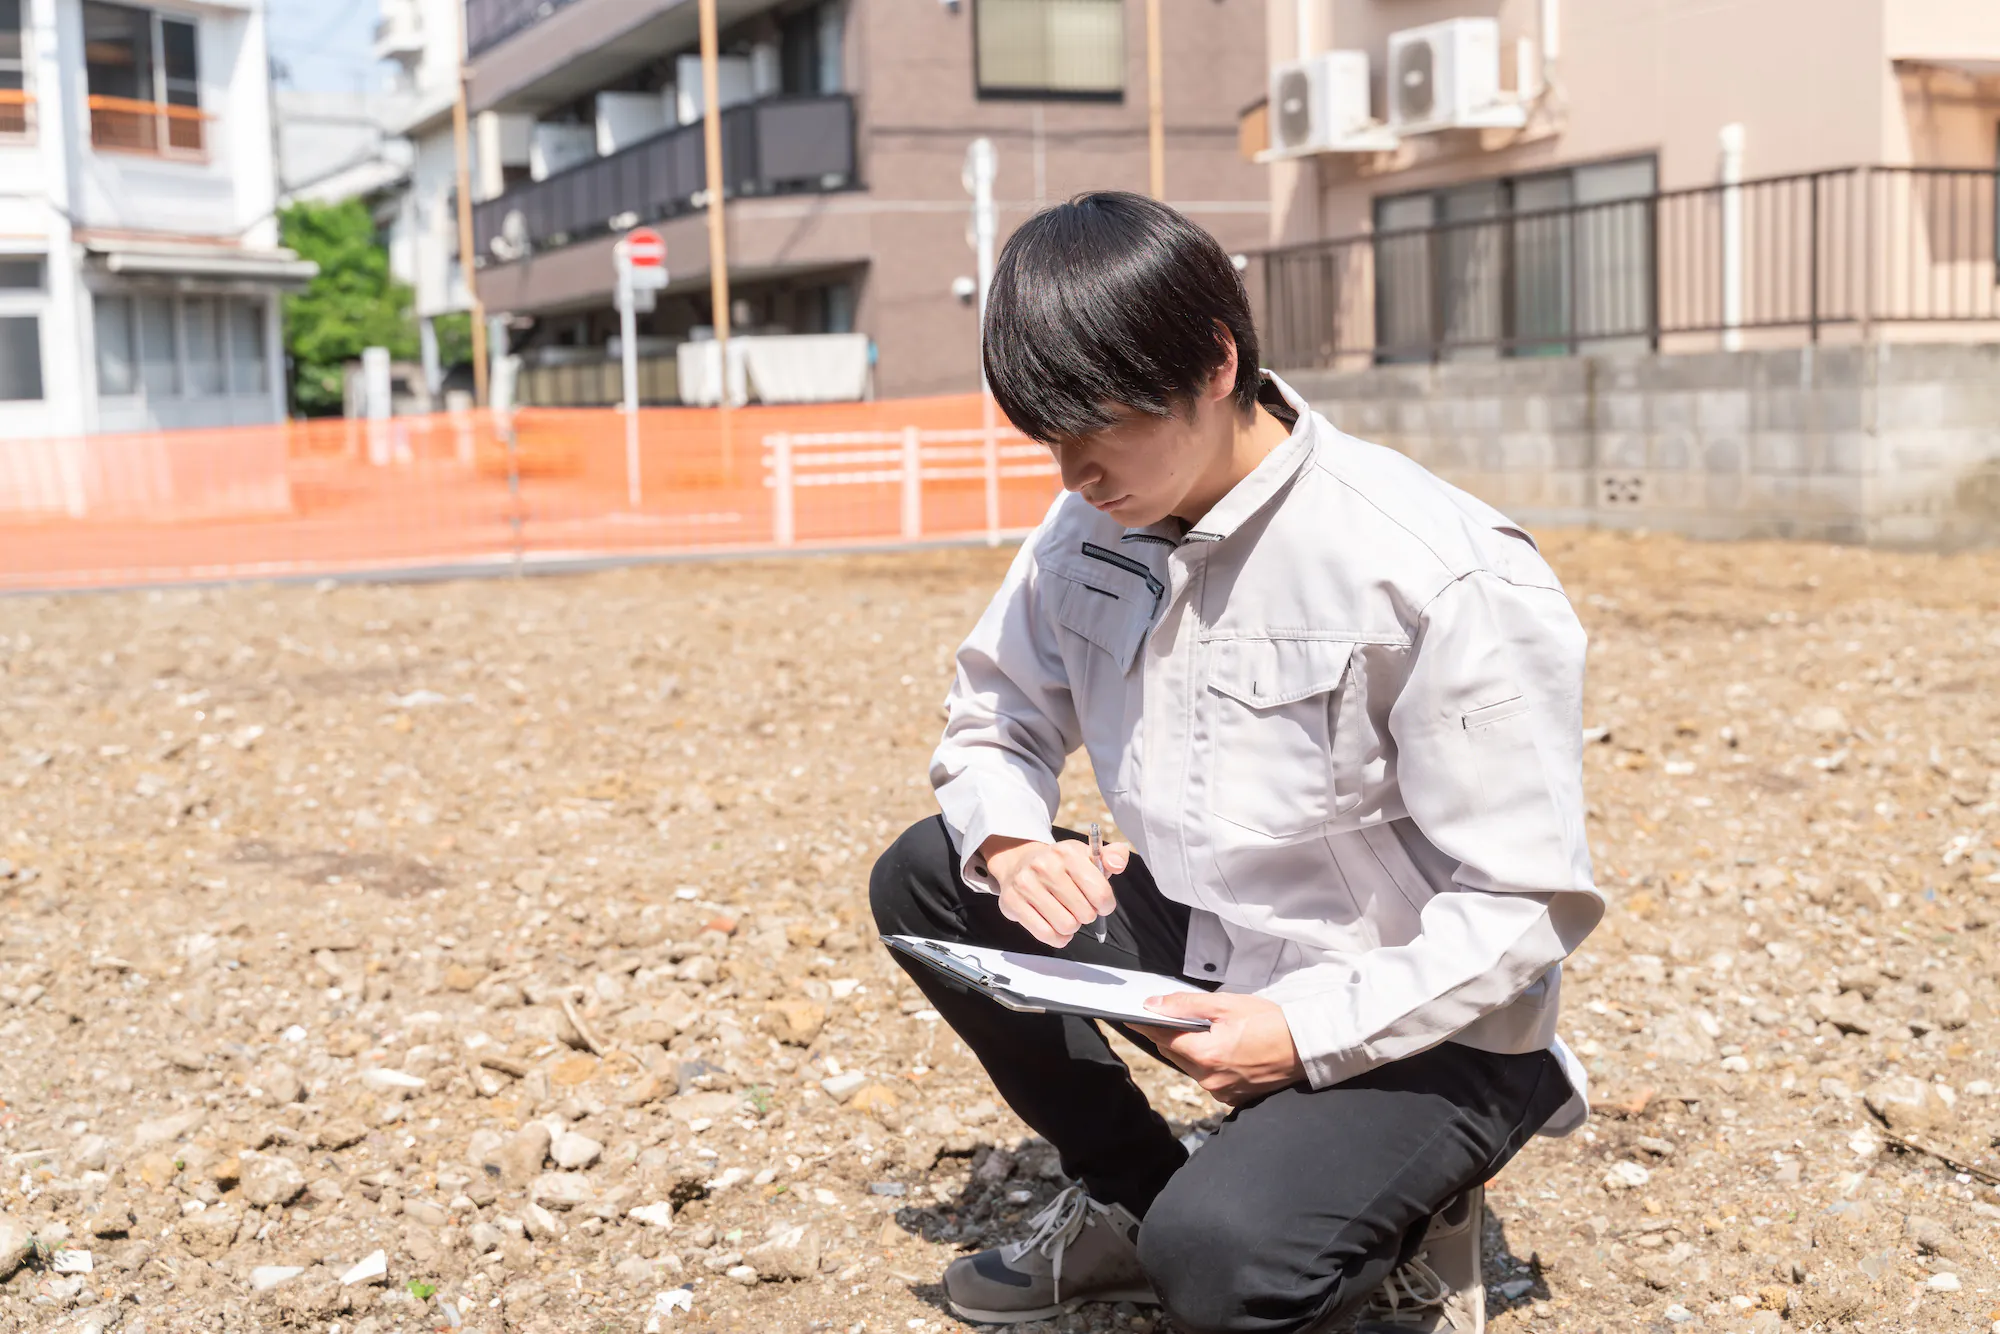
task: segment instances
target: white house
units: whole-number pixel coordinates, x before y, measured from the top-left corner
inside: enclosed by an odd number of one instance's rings
[[[375,54],[396,68],[395,100],[404,110],[400,123],[388,127],[406,138],[408,168],[395,186],[376,191],[376,214],[386,237],[392,275],[413,289],[426,378],[433,393],[443,381],[434,321],[440,316],[470,310],[472,301],[459,263],[456,206],[456,158],[452,113],[460,67],[461,38],[455,0],[381,0]],[[468,143],[477,182],[477,142]]]
[[[278,245],[264,17],[257,0],[169,0],[146,7],[98,0],[0,0],[0,404],[0,439],[267,423],[283,419],[286,401],[277,295],[306,283],[315,267]]]

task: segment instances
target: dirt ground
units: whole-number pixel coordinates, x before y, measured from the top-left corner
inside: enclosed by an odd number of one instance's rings
[[[1062,1184],[1051,1150],[1034,1142],[871,937],[864,882],[876,851],[932,807],[924,774],[953,648],[1005,566],[1006,552],[691,564],[564,578],[406,586],[251,587],[0,601],[0,1330],[239,1331],[954,1331],[936,1280],[952,1255],[1004,1239]],[[2000,907],[2000,556],[1928,557],[1798,545],[1698,545],[1660,537],[1557,532],[1546,543],[1590,631],[1588,817],[1610,916],[1570,965],[1562,1029],[1594,1073],[1596,1110],[1586,1131],[1530,1145],[1487,1195],[1493,1330],[2000,1330],[1996,954]],[[1140,1080],[1180,1124],[1219,1111],[1186,1079],[1135,1057]],[[1151,1311],[1092,1306],[1052,1324],[1061,1331],[1162,1330]],[[1087,771],[1070,774],[1065,820],[1099,815]]]

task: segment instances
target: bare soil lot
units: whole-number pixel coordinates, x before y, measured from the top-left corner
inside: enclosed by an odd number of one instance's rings
[[[571,578],[407,586],[254,587],[0,601],[0,1330],[842,1331],[951,1331],[936,1277],[957,1251],[1002,1241],[1062,1184],[1051,1151],[1033,1142],[872,938],[864,887],[874,853],[932,806],[924,774],[953,648],[1005,566],[1005,551],[785,562],[695,563]],[[1656,537],[1557,532],[1546,543],[1593,637],[1588,707],[1590,831],[1612,912],[1569,969],[1563,1029],[1594,1072],[1597,1110],[1585,1132],[1531,1145],[1488,1193],[1489,1286],[1495,1331],[2000,1329],[1996,963],[2000,879],[2000,556],[1930,557],[1791,545],[1698,545]],[[1181,1076],[1137,1059],[1140,1078],[1169,1116],[1192,1127],[1220,1111]],[[1151,1311],[1091,1306],[1054,1324],[1064,1331],[1161,1330]],[[1098,817],[1087,769],[1067,776],[1066,821]]]

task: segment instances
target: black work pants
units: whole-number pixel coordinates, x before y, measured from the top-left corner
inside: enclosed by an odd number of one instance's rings
[[[1140,1257],[1165,1308],[1191,1334],[1303,1331],[1354,1309],[1405,1258],[1432,1212],[1497,1171],[1570,1096],[1567,1081],[1549,1052],[1505,1056],[1447,1043],[1319,1091],[1301,1082],[1236,1110],[1192,1159],[1143,1095],[1092,1019],[1014,1012],[899,955],[895,957],[979,1060],[1016,1114],[1060,1151],[1064,1170],[1101,1201],[1121,1203],[1143,1218]],[[1183,967],[1189,909],[1162,897],[1140,859],[1111,879],[1119,903],[1101,945],[1088,929],[1054,952],[1000,914],[997,899],[967,888],[942,818],[933,817],[910,828],[876,863],[870,887],[879,930],[1026,951],[1179,976]],[[1157,1055],[1147,1038],[1120,1025],[1128,1039]]]

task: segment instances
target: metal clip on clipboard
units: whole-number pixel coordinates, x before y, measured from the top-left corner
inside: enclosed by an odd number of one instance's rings
[[[977,988],[984,990],[996,985],[1006,985],[1006,980],[932,942],[918,941],[901,946],[944,973],[958,978]]]

